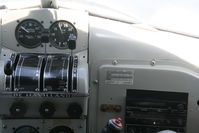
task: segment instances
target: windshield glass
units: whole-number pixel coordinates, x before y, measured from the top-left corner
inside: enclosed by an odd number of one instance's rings
[[[194,36],[199,36],[199,8],[198,9],[199,1],[197,0],[166,0],[168,1],[162,0],[102,0],[98,1],[94,0],[59,0],[61,6],[69,8],[83,9],[92,12],[108,17],[112,16],[116,17],[121,20],[123,19],[127,20],[122,16],[125,16],[134,21],[136,17],[136,19],[145,24],[169,30],[190,34]],[[31,6],[40,4],[40,0],[0,0],[0,5],[6,4],[8,8],[20,8],[24,6]],[[120,15],[115,14],[113,15],[113,12],[120,13]],[[109,13],[106,11],[110,11]]]
[[[109,0],[109,4],[113,6],[114,4],[115,8],[117,8],[130,15],[132,15],[138,19],[142,22],[153,26],[162,28],[175,31],[186,33],[199,36],[199,7],[198,9],[199,1],[197,0],[121,0]],[[103,0],[105,4],[106,2],[107,4],[106,0]]]

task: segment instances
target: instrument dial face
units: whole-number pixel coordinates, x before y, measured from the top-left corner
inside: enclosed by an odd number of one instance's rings
[[[72,38],[74,39],[75,38],[76,40],[77,36],[77,31],[75,27],[69,22],[62,20],[60,21],[58,21],[52,24],[52,26],[50,28],[50,39],[49,39],[52,46],[53,46],[59,49],[67,49],[68,47],[69,40]]]
[[[29,126],[22,126],[18,128],[13,132],[16,133],[39,133],[38,130],[33,127]]]
[[[16,38],[19,44],[23,46],[23,47],[30,48],[34,48],[38,47],[41,43],[41,38],[43,29],[44,29],[42,25],[38,21],[31,19],[26,19],[28,20],[21,21],[16,28],[15,33]]]

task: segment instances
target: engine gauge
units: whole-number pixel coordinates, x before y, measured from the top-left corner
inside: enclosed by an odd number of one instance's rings
[[[77,36],[77,31],[75,27],[69,22],[63,20],[59,20],[61,21],[58,21],[52,24],[50,28],[50,38],[49,38],[51,45],[59,49],[66,49],[68,48],[68,44],[71,38],[73,39],[75,38],[76,40]]]
[[[24,47],[29,48],[33,48],[38,47],[41,43],[41,38],[43,29],[44,29],[42,25],[38,21],[31,19],[26,19],[28,20],[21,21],[16,28],[15,33],[16,39],[20,45],[22,45]]]
[[[22,126],[18,128],[13,132],[16,133],[39,133],[38,130],[31,126]]]

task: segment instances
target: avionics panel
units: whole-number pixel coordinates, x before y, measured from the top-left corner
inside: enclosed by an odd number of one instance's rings
[[[187,109],[188,93],[168,92],[159,91],[139,90],[127,90],[126,103],[126,112],[125,117],[126,125],[126,132],[129,133],[157,133],[158,131],[167,130],[172,130],[177,132],[178,133],[186,133]]]

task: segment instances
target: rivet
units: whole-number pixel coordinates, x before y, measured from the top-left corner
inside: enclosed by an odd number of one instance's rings
[[[113,65],[117,65],[118,63],[117,59],[116,61],[115,59],[112,63]]]
[[[98,80],[96,80],[92,81],[96,84],[98,84]]]
[[[7,128],[7,125],[3,124],[2,126],[3,128]]]
[[[153,59],[150,64],[152,65],[150,66],[154,66],[156,63],[155,59],[154,61]]]

